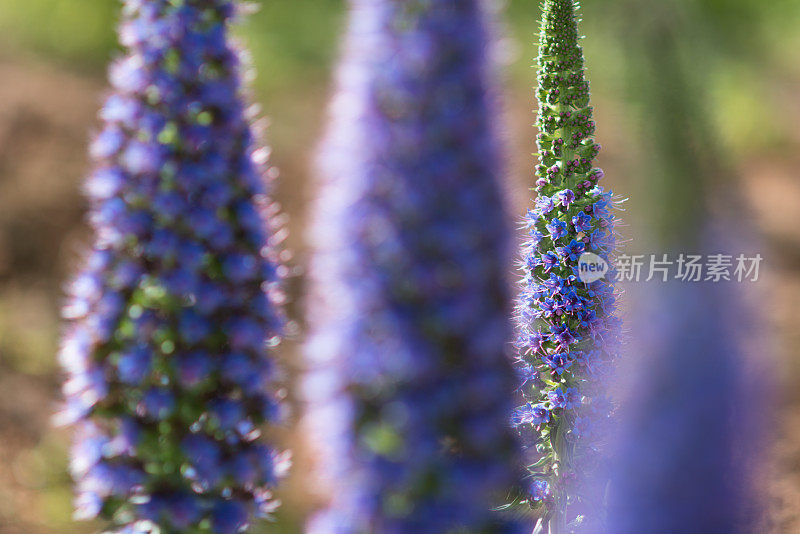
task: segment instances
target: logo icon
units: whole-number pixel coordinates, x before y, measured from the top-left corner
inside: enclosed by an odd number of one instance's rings
[[[585,252],[580,257],[578,261],[578,275],[580,280],[585,283],[590,283],[601,279],[609,272],[609,266],[606,260],[596,254],[589,252]]]

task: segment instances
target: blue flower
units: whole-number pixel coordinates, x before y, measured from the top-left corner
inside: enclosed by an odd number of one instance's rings
[[[585,245],[583,242],[579,242],[573,239],[568,246],[560,247],[557,248],[559,255],[572,261],[577,261],[585,250]]]
[[[567,393],[560,388],[559,388],[554,391],[549,391],[547,394],[549,400],[551,404],[552,408],[567,408],[568,403],[567,398]],[[567,388],[571,391],[575,391],[575,388]]]
[[[242,503],[235,501],[220,500],[212,510],[212,527],[214,532],[220,534],[235,534],[242,531],[248,524],[248,511]]]
[[[117,366],[119,378],[121,382],[134,385],[140,383],[149,375],[152,358],[150,350],[145,347],[139,346],[133,348],[121,355]]]
[[[243,419],[245,415],[245,410],[243,405],[238,401],[227,399],[220,399],[212,402],[210,410],[210,415],[213,421],[223,430],[229,431],[234,430]]]
[[[122,191],[124,184],[124,176],[118,168],[103,168],[96,171],[89,177],[84,188],[88,195],[95,201],[101,201],[110,199]]]
[[[574,360],[573,360],[568,353],[554,353],[543,356],[542,358],[546,364],[550,367],[553,373],[560,376],[571,366]]]
[[[539,331],[535,331],[529,334],[524,334],[523,337],[525,340],[524,347],[528,348],[532,352],[536,352],[541,350],[543,344],[549,336]]]
[[[535,225],[541,220],[542,216],[541,210],[529,210],[528,211],[525,217],[525,222],[527,227],[532,228],[531,232],[535,230]]]
[[[570,329],[569,326],[562,324],[550,326],[551,337],[562,347],[567,347],[577,341],[580,341],[581,337]]]
[[[544,480],[539,479],[532,482],[530,486],[530,492],[531,498],[535,501],[541,501],[545,499],[549,496],[550,492],[550,487],[548,482]]]
[[[578,294],[575,288],[570,288],[563,296],[564,309],[571,313],[578,313],[583,310],[586,299]]]
[[[554,242],[567,234],[567,224],[559,219],[553,219],[547,223],[546,227],[549,232],[551,237]]]
[[[179,529],[187,529],[197,524],[199,518],[201,517],[202,513],[197,501],[192,495],[184,493],[177,493],[179,494],[169,495],[164,498],[163,511],[163,517],[175,527]]]
[[[543,259],[538,256],[528,256],[525,261],[526,261],[526,265],[529,270],[532,271],[538,266],[543,264]]]
[[[544,271],[547,273],[555,267],[560,265],[560,259],[553,251],[549,251],[541,255],[541,259],[542,263],[545,267]]]
[[[546,298],[539,301],[539,311],[542,317],[550,318],[556,313],[559,308],[559,304],[555,300],[551,298]]]
[[[552,198],[547,197],[539,197],[536,201],[536,208],[542,215],[546,215],[554,209],[555,205]]]
[[[550,420],[550,410],[543,404],[534,405],[529,403],[515,409],[512,414],[511,420],[512,426],[517,427],[524,425],[540,425],[548,423]]]
[[[161,151],[158,145],[151,144],[135,140],[133,140],[128,143],[127,147],[121,157],[121,164],[127,171],[133,175],[151,174],[156,172],[162,165]]]
[[[557,202],[561,204],[564,208],[568,208],[575,200],[575,194],[569,188],[564,190],[560,191],[556,194],[556,198]]]
[[[568,288],[567,281],[555,273],[551,273],[549,277],[542,282],[547,289],[550,294],[556,295],[562,292],[567,286]]]
[[[140,407],[139,413],[144,416],[159,420],[167,419],[173,412],[175,408],[175,397],[170,391],[163,389],[159,389],[153,388],[144,393]]]
[[[80,520],[89,520],[98,516],[102,510],[104,499],[96,493],[91,491],[84,491],[76,496],[74,503],[75,511],[74,518]]]
[[[587,234],[591,231],[593,224],[593,218],[589,215],[585,213],[580,213],[572,218],[572,223],[577,233],[587,233]]]
[[[531,423],[535,425],[545,424],[550,421],[550,410],[543,404],[537,404],[532,407],[531,418]]]
[[[596,229],[589,234],[589,248],[596,250],[604,249],[606,242],[609,233],[603,229]]]

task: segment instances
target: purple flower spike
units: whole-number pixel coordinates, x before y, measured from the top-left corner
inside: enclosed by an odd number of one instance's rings
[[[326,504],[308,524],[308,534],[445,533],[518,532],[518,519],[491,510],[517,480],[515,440],[507,422],[516,381],[504,348],[509,340],[507,269],[510,238],[499,182],[502,172],[489,79],[487,21],[479,0],[440,0],[404,2],[393,0],[352,0],[345,59],[339,71],[338,92],[332,103],[332,121],[321,156],[323,180],[312,238],[316,253],[312,262],[311,337],[307,350],[311,370],[304,381],[309,410],[305,421],[319,461],[318,482]]]
[[[578,532],[578,522],[591,529],[601,514],[585,512],[600,508],[600,502],[589,502],[584,492],[575,490],[594,477],[601,448],[593,437],[594,430],[609,416],[603,382],[615,359],[616,323],[614,286],[610,279],[582,281],[580,268],[584,253],[591,253],[611,264],[615,246],[612,196],[595,184],[604,174],[591,165],[600,149],[593,139],[594,126],[577,27],[576,0],[544,0],[540,40],[537,139],[540,162],[537,166],[535,219],[527,217],[529,239],[524,244],[520,263],[524,274],[517,304],[517,365],[528,375],[530,366],[539,372],[540,380],[527,380],[520,389],[524,402],[549,409],[548,418],[531,418],[516,425],[527,446],[529,471],[533,480],[528,493],[519,500],[535,508],[540,520],[533,532]],[[595,357],[589,364],[582,354],[591,352]],[[531,334],[549,332],[546,338]]]
[[[269,495],[285,469],[286,458],[256,441],[259,426],[275,422],[278,402],[267,379],[270,358],[268,348],[282,331],[281,311],[272,299],[280,282],[270,213],[274,213],[261,178],[266,172],[254,129],[245,111],[242,59],[227,34],[238,3],[233,0],[184,1],[126,0],[120,34],[127,55],[110,68],[110,81],[115,89],[100,114],[105,126],[89,148],[96,167],[85,187],[92,202],[90,220],[97,236],[85,269],[70,286],[64,317],[68,322],[59,358],[68,376],[64,386],[65,408],[58,418],[77,427],[71,465],[77,487],[76,516],[82,519],[102,518],[109,522],[109,533],[238,532],[276,506]],[[241,477],[242,459],[270,457]]]
[[[621,384],[622,397],[620,423],[613,436],[614,459],[606,466],[612,483],[608,486],[608,532],[627,534],[645,532],[664,534],[680,531],[742,534],[763,531],[760,506],[762,489],[757,473],[765,464],[765,454],[771,444],[770,413],[772,399],[767,392],[773,384],[763,366],[768,359],[752,341],[761,337],[757,316],[735,286],[710,282],[695,284],[667,283],[646,294],[636,309],[627,384]]]

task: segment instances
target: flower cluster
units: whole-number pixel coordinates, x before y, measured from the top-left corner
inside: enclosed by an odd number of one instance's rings
[[[113,91],[100,112],[104,127],[90,146],[97,167],[85,186],[92,203],[90,221],[97,238],[84,271],[72,282],[64,314],[68,322],[59,358],[68,375],[64,388],[66,403],[59,419],[77,427],[71,469],[77,484],[77,517],[105,517],[119,533],[172,532],[235,533],[276,506],[270,491],[287,466],[287,458],[259,441],[261,425],[279,418],[279,403],[273,387],[275,371],[266,352],[278,342],[283,322],[277,306],[282,270],[276,260],[277,243],[268,231],[275,208],[267,198],[263,181],[267,152],[257,148],[251,113],[243,103],[243,59],[228,37],[228,26],[237,11],[234,0],[127,0],[119,35],[127,54],[109,68]]]
[[[322,181],[312,239],[317,252],[312,263],[311,339],[307,347],[310,370],[303,385],[310,408],[305,423],[313,443],[327,505],[310,520],[309,534],[406,534],[410,532],[518,532],[516,521],[490,509],[493,499],[502,499],[517,478],[516,441],[507,423],[514,374],[504,350],[510,333],[506,268],[510,244],[499,179],[502,175],[487,66],[488,26],[479,0],[353,0],[345,56],[338,78],[339,91],[332,104],[332,122],[321,156]]]
[[[576,8],[574,0],[546,0],[541,28],[539,64],[538,163],[535,206],[524,219],[528,234],[523,247],[523,280],[517,308],[519,354],[517,364],[524,404],[512,412],[511,422],[528,438],[532,482],[527,500],[534,506],[546,505],[542,523],[550,522],[558,532],[565,531],[567,506],[578,503],[577,492],[570,491],[589,468],[598,424],[609,416],[609,404],[602,392],[602,382],[613,360],[616,318],[614,288],[608,278],[586,283],[581,280],[577,261],[588,251],[606,260],[615,247],[614,221],[614,197],[596,184],[604,173],[592,164],[600,149],[592,137],[595,128],[584,71],[582,51],[578,43]]]

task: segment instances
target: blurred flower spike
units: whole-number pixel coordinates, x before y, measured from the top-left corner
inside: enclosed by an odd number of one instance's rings
[[[322,187],[314,213],[312,291],[308,302],[312,333],[307,349],[310,370],[304,386],[310,409],[305,423],[319,464],[318,474],[325,504],[307,525],[309,534],[406,534],[411,532],[522,533],[516,520],[492,509],[518,477],[517,445],[506,418],[512,408],[513,372],[505,351],[511,332],[507,261],[510,257],[510,236],[501,191],[502,168],[491,83],[489,24],[481,0],[353,0],[345,53],[332,106],[332,121],[321,155]]]
[[[77,485],[76,516],[81,519],[104,518],[116,533],[179,532],[233,534],[247,527],[255,518],[269,515],[277,505],[270,492],[288,468],[288,456],[259,441],[262,425],[278,421],[281,412],[275,369],[267,352],[279,342],[284,320],[276,303],[282,300],[280,282],[284,269],[277,262],[279,244],[273,222],[277,210],[267,195],[264,178],[275,173],[266,167],[267,151],[257,146],[256,112],[245,105],[246,60],[229,38],[229,26],[237,13],[237,3],[230,0],[126,0],[119,35],[126,55],[112,64],[109,77],[114,89],[100,112],[103,128],[89,148],[96,167],[87,184],[95,242],[82,273],[72,282],[64,312],[67,323],[59,358],[68,376],[64,386],[66,404],[57,419],[76,428],[71,470]]]

